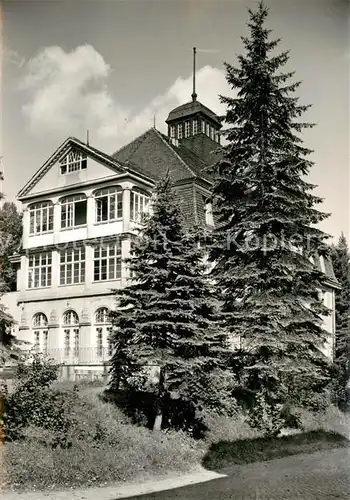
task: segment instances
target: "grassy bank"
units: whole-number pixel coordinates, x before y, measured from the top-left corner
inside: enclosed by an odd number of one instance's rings
[[[2,465],[7,489],[30,490],[56,489],[107,484],[132,480],[139,481],[146,477],[156,477],[171,473],[187,472],[197,467],[201,459],[202,451],[195,441],[181,433],[154,433],[144,428],[131,425],[121,413],[110,405],[103,403],[94,395],[79,397],[85,404],[71,409],[78,424],[72,429],[71,446],[67,448],[52,447],[54,437],[51,432],[32,427],[27,428],[25,439],[4,444],[2,452]],[[89,431],[92,421],[98,424],[100,434],[98,438]],[[85,416],[80,410],[86,410]]]
[[[23,439],[5,443],[0,450],[1,471],[0,480],[3,489],[30,490],[47,490],[106,485],[132,481],[136,482],[189,472],[197,469],[202,465],[209,469],[216,470],[230,465],[269,460],[299,453],[306,453],[348,446],[349,419],[333,407],[321,414],[304,413],[302,417],[303,433],[269,440],[261,438],[257,430],[252,429],[241,414],[233,418],[212,416],[207,422],[210,429],[204,441],[196,441],[181,432],[153,432],[143,427],[131,424],[124,414],[114,406],[99,399],[97,394],[104,389],[97,384],[79,383],[78,392],[71,393],[72,384],[54,384],[53,389],[62,391],[63,397],[59,412],[68,416],[70,424],[65,433],[67,447],[56,444],[61,431],[32,426],[26,428]]]
[[[221,441],[211,445],[203,460],[203,464],[207,469],[214,470],[218,470],[231,465],[239,465],[270,460],[274,459],[302,453],[313,453],[319,451],[327,451],[335,448],[344,447],[350,447],[350,441],[343,436],[337,433],[318,430],[293,435],[267,439],[261,438],[239,440],[234,442],[230,441]]]

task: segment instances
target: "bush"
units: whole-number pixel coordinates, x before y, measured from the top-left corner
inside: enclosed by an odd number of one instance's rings
[[[261,432],[253,428],[249,425],[247,417],[241,412],[236,414],[235,416],[222,416],[214,414],[208,414],[204,417],[204,421],[208,428],[205,439],[206,443],[216,443],[222,441],[228,441],[233,442],[244,439],[254,439],[261,436]]]
[[[266,392],[261,391],[256,395],[254,405],[249,411],[248,421],[250,426],[260,431],[265,437],[274,437],[278,435],[285,424],[282,412],[283,407],[282,405],[270,400]]]
[[[196,468],[200,462],[202,451],[193,440],[182,433],[164,432],[155,433],[145,428],[132,425],[121,412],[110,404],[104,403],[94,396],[86,396],[69,402],[75,424],[70,427],[69,434],[70,447],[51,447],[57,437],[53,431],[40,429],[34,426],[27,427],[23,441],[5,443],[5,460],[9,474],[9,482],[15,488],[40,488],[78,486],[96,484],[101,484],[132,479],[141,479],[149,475],[165,474],[172,471],[183,472]],[[100,432],[96,436],[96,428]]]
[[[313,431],[322,430],[332,432],[336,432],[350,439],[350,414],[341,412],[336,406],[330,405],[325,411],[313,412],[304,410],[300,410],[300,416],[301,428],[306,431]]]

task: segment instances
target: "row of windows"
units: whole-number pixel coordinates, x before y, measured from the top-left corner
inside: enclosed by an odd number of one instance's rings
[[[94,248],[93,267],[93,280],[97,282],[102,281],[121,279],[121,243],[117,242]],[[65,285],[80,284],[85,282],[86,266],[86,256],[85,247],[79,248],[71,248],[60,252],[60,285]],[[52,283],[52,255],[49,251],[28,256],[28,288],[33,288],[50,287]]]
[[[190,120],[174,125],[170,125],[170,137],[173,139],[180,139],[189,137],[198,134],[200,131],[210,137],[213,141],[219,142],[219,133],[210,123],[203,120],[200,121],[197,119],[190,121]]]
[[[64,355],[69,356],[72,352],[74,356],[78,356],[80,352],[80,339],[79,318],[76,312],[72,310],[67,310],[62,317],[62,323],[64,327]],[[104,345],[107,344],[107,355],[112,356],[112,346],[109,340],[109,336],[111,329],[109,318],[109,310],[104,307],[97,309],[95,316],[95,325],[100,325],[95,328],[96,337],[97,356],[101,357],[104,349]],[[34,329],[34,340],[35,350],[48,353],[48,329],[47,331],[48,321],[46,315],[40,312],[35,314],[32,322]]]
[[[79,316],[75,311],[70,309],[65,312],[62,317],[62,325],[66,326],[70,326],[79,325]],[[95,312],[94,318],[95,324],[108,324],[110,321],[110,311],[105,307],[101,307]],[[44,328],[48,326],[48,321],[47,317],[44,313],[40,312],[34,315],[32,321],[32,326],[35,328]]]
[[[80,353],[80,332],[79,328],[68,328],[64,330],[64,355],[68,358],[72,353],[74,357],[78,357]],[[111,357],[113,353],[112,343],[109,341],[109,335],[112,327],[99,327],[95,329],[96,337],[96,351],[97,357],[102,357],[105,350],[104,346],[107,344],[107,356]],[[48,330],[42,329],[44,330],[34,330],[34,351],[46,354],[48,353],[48,337],[49,333]]]
[[[123,218],[123,193],[121,189],[117,187],[102,189],[94,193],[95,205],[95,222],[115,221]],[[61,208],[60,225],[61,229],[73,228],[87,224],[87,199],[85,194],[78,194],[63,198],[60,203]],[[52,202],[43,202],[29,206],[30,221],[29,234],[41,234],[53,230],[54,224],[54,210]],[[130,218],[134,221],[138,221],[141,214],[148,210],[149,200],[149,196],[141,192],[136,191],[132,191],[130,198]]]

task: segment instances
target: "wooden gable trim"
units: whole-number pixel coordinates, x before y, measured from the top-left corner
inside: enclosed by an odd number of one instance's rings
[[[71,150],[75,149],[86,154],[99,162],[113,168],[116,173],[120,173],[125,172],[125,168],[116,160],[106,158],[103,154],[100,155],[94,150],[73,138],[68,138],[53,154],[31,178],[23,188],[19,192],[17,195],[17,199],[21,200],[43,177],[51,168],[63,155],[68,154]]]

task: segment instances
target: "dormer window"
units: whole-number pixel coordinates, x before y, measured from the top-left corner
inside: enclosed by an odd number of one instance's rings
[[[202,125],[201,128],[202,133],[205,133],[205,129],[206,131],[205,126],[205,121],[202,121],[201,124]]]
[[[178,139],[182,139],[183,137],[183,127],[182,123],[178,125]]]
[[[190,135],[190,121],[186,121],[185,124],[185,138],[189,137]]]
[[[198,133],[198,120],[194,120],[193,123],[193,135],[199,134]]]
[[[210,127],[209,123],[206,123],[206,135],[209,136],[210,136]]]
[[[87,159],[85,155],[80,152],[76,151],[71,151],[65,158],[60,161],[60,168],[61,174],[65,174],[85,169],[87,168]]]
[[[176,136],[176,130],[175,125],[171,125],[170,130],[170,136],[171,138],[175,138]]]

